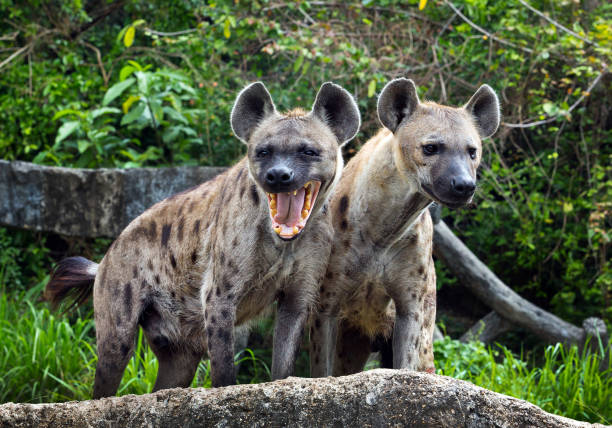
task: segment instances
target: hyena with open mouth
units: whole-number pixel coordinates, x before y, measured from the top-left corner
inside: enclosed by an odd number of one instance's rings
[[[111,246],[99,265],[80,257],[67,258],[59,263],[45,291],[46,298],[56,304],[70,293],[82,302],[93,290],[98,357],[93,396],[97,398],[115,394],[125,368],[133,352],[138,325],[142,327],[148,342],[159,360],[159,370],[154,390],[190,385],[199,362],[207,353],[210,358],[212,383],[215,387],[235,384],[234,351],[234,329],[261,315],[276,301],[277,311],[273,349],[272,378],[277,379],[291,375],[304,325],[326,266],[331,246],[332,226],[324,206],[343,168],[340,147],[355,135],[360,125],[359,111],[350,94],[337,85],[326,83],[321,86],[311,112],[296,110],[279,115],[266,88],[259,82],[246,87],[238,96],[231,114],[233,132],[249,147],[247,157],[215,179],[158,203],[131,222]]]
[[[472,200],[476,186],[476,173],[482,154],[481,139],[491,136],[500,125],[499,99],[488,85],[482,85],[464,106],[457,108],[419,100],[413,81],[401,78],[389,82],[381,92],[378,102],[378,117],[385,128],[367,142],[348,164],[330,202],[330,207],[335,233],[329,266],[320,290],[320,309],[311,326],[311,376],[344,375],[362,370],[372,350],[383,350],[383,366],[433,372],[434,368],[432,340],[436,309],[436,280],[432,252],[433,225],[427,208],[433,201],[454,208],[464,206]]]

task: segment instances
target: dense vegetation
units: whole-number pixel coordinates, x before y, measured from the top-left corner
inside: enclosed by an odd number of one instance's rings
[[[480,83],[490,83],[500,94],[505,121],[496,137],[486,142],[478,194],[473,207],[456,212],[445,211],[445,218],[473,251],[513,288],[537,304],[578,325],[586,316],[600,316],[609,324],[612,313],[612,263],[608,254],[612,214],[612,114],[611,109],[612,5],[605,1],[439,0],[336,2],[252,1],[224,0],[203,2],[186,0],[176,2],[124,0],[102,2],[74,0],[66,2],[0,0],[0,157],[73,167],[128,167],[184,164],[231,165],[245,150],[229,130],[228,117],[234,96],[246,82],[263,79],[280,108],[309,104],[322,81],[334,80],[355,93],[365,121],[361,134],[344,152],[348,159],[379,126],[374,115],[376,94],[391,77],[407,76],[416,80],[421,97],[456,105],[465,102]],[[84,397],[92,380],[94,358],[91,320],[86,310],[71,324],[49,314],[36,297],[54,256],[86,250],[91,258],[104,252],[108,242],[59,241],[57,237],[0,229],[0,321],[2,325],[0,383],[3,400],[37,401]],[[522,376],[534,387],[524,396],[549,410],[592,421],[611,421],[612,411],[592,394],[610,394],[610,370],[591,377],[592,358],[554,349],[525,355],[526,364],[503,348],[499,356],[479,346],[446,342],[436,345],[440,370],[505,393],[518,394],[511,381]],[[142,392],[150,385],[151,372],[137,372],[136,368],[154,365],[145,349],[121,387],[123,392]],[[580,390],[565,387],[577,410],[565,402],[549,373],[562,374],[569,366]],[[242,381],[265,379],[265,354],[255,350]],[[464,294],[459,283],[438,265],[440,293]],[[446,351],[463,355],[456,363],[476,358],[478,370],[460,369]],[[13,368],[14,356],[32,354],[32,364]],[[205,363],[198,374],[199,384],[206,383]]]

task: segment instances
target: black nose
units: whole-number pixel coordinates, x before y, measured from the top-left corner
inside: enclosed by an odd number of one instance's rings
[[[475,183],[472,179],[464,177],[456,177],[451,179],[451,184],[453,192],[457,196],[464,197],[468,197],[474,194],[475,188],[476,188]]]
[[[268,170],[265,176],[266,183],[271,186],[286,186],[291,184],[293,180],[294,176],[294,172],[290,169],[284,166],[278,166],[272,168]]]

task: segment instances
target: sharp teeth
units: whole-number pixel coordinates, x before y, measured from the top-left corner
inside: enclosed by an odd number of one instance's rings
[[[272,209],[271,211],[272,217],[275,217],[277,215],[277,211],[276,209]]]
[[[307,209],[303,209],[301,214],[302,218],[306,218],[308,214],[309,211]]]
[[[297,194],[297,188],[293,193],[294,196],[298,195]]]
[[[271,209],[275,209],[276,207],[276,201],[277,200],[273,199],[269,202],[271,203],[269,204]]]
[[[306,210],[310,210],[311,206],[311,204],[310,200],[307,199],[304,204],[305,211]]]
[[[299,234],[299,230],[297,226],[294,226],[293,229],[293,235],[297,234],[298,232]]]
[[[281,232],[281,227],[279,226],[275,227],[274,226],[274,231],[278,234],[282,233]]]

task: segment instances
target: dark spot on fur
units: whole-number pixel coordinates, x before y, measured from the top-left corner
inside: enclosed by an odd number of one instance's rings
[[[177,236],[179,242],[182,242],[183,237],[184,221],[184,217],[181,217],[179,221],[178,227]]]
[[[212,293],[210,290],[207,294],[206,299],[207,304],[209,302],[210,302],[211,297]]]
[[[350,247],[350,241],[348,240],[344,240],[343,244],[346,249],[349,249]]]
[[[177,262],[175,258],[174,254],[171,253],[170,257],[170,261],[173,268],[174,269],[178,268],[177,267]]]
[[[217,287],[215,291],[215,294],[218,296],[220,296],[221,291],[220,287]]]
[[[197,235],[199,232],[200,225],[201,221],[199,219],[194,223],[193,232],[193,233]]]
[[[323,285],[321,285],[319,289],[319,292],[322,293],[325,291],[325,286]]]
[[[155,347],[160,348],[164,348],[168,347],[170,343],[167,337],[159,335],[154,338],[153,339],[153,343]]]
[[[411,293],[411,297],[412,299],[416,299],[416,293]]]
[[[193,264],[195,264],[197,260],[197,252],[198,251],[194,250],[191,255],[191,260]]]
[[[257,191],[257,189],[255,185],[252,185],[251,188],[251,197],[254,204],[254,205],[258,206],[259,204],[259,195]]]
[[[229,293],[226,297],[226,299],[230,301],[233,300],[234,296],[234,294],[233,293]]]
[[[423,275],[424,271],[424,267],[425,266],[421,265],[418,270],[418,274],[421,275]]]
[[[222,313],[223,318],[226,319],[228,318],[229,314],[227,310],[222,310],[221,315]]]
[[[225,254],[222,252],[220,252],[219,257],[221,265],[224,265],[225,263]]]
[[[165,224],[162,229],[161,245],[164,247],[167,247],[168,241],[170,236],[172,225],[170,224]]]
[[[174,299],[176,297],[176,293],[173,291],[171,291],[171,297]]]
[[[152,271],[153,270],[153,266],[152,261],[151,259],[148,259],[147,265],[148,269]]]
[[[348,226],[348,224],[346,220],[347,219],[343,219],[340,224],[340,226],[342,230],[346,230]]]
[[[210,323],[213,324],[217,323],[216,322],[216,318],[215,317],[211,315],[210,319]]]
[[[125,284],[124,289],[124,302],[127,316],[131,315],[132,309],[132,287],[130,282],[129,282]]]
[[[123,357],[127,356],[128,352],[129,352],[129,346],[125,344],[121,344],[121,353]]]
[[[149,239],[152,241],[156,239],[157,233],[157,225],[155,221],[151,221],[151,222],[149,225]]]
[[[328,271],[325,276],[328,279],[333,279],[333,273],[330,271]]]
[[[238,246],[237,236],[236,238],[235,236],[232,242],[232,245],[234,248]]]
[[[155,275],[154,279],[156,283],[156,284],[160,284],[160,279],[159,275]]]
[[[347,195],[343,195],[341,199],[339,205],[339,212],[340,214],[344,214],[347,211],[349,203],[349,199]]]
[[[373,285],[370,281],[367,286],[366,297],[367,300],[370,297],[373,290]]]
[[[133,266],[132,270],[133,274],[133,278],[137,278],[138,274],[138,270],[137,266]]]
[[[317,318],[314,325],[315,329],[319,329],[321,325],[320,319]]]

